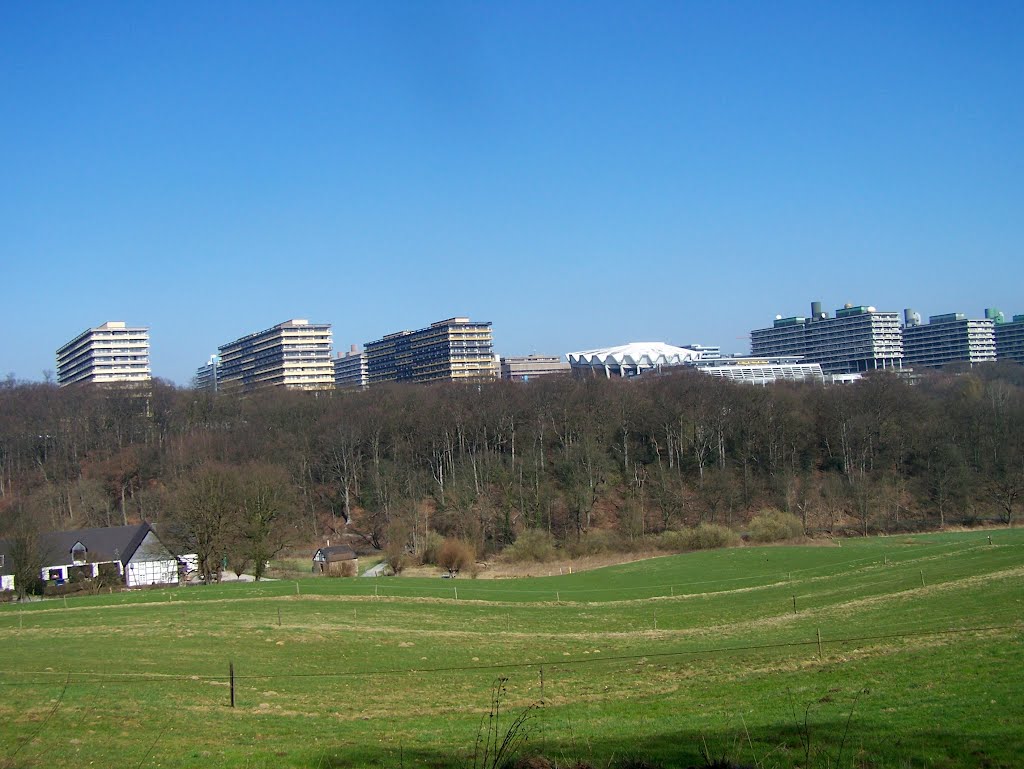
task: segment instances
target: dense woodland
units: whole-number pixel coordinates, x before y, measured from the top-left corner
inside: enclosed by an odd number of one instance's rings
[[[752,515],[770,507],[797,515],[808,534],[887,532],[986,522],[1012,524],[1024,497],[1024,367],[995,364],[975,369],[928,374],[913,383],[880,372],[850,386],[782,384],[762,388],[729,383],[690,370],[629,381],[559,377],[525,383],[378,387],[362,392],[309,393],[281,391],[242,396],[205,394],[156,382],[151,393],[15,382],[0,383],[0,536],[23,538],[36,531],[150,521],[182,551],[196,552],[208,574],[226,553],[234,567],[257,568],[287,545],[308,545],[345,534],[369,547],[421,551],[436,534],[472,542],[480,556],[502,550],[525,530],[545,530],[562,546],[613,530],[622,542],[709,522],[743,531]]]

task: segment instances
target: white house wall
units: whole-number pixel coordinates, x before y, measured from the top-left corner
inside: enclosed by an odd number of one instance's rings
[[[151,530],[143,540],[132,557],[126,565],[124,572],[127,586],[134,587],[145,586],[155,584],[178,584],[178,561],[160,542]]]

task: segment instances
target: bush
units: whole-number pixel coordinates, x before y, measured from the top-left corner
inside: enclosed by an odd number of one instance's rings
[[[419,551],[420,562],[424,565],[439,564],[439,557],[441,549],[445,540],[438,534],[431,529],[424,538]]]
[[[526,529],[518,535],[514,543],[505,549],[506,556],[513,561],[530,561],[543,562],[552,560],[556,555],[555,542],[553,536],[548,532],[542,529]]]
[[[438,565],[446,569],[451,576],[455,576],[459,571],[475,562],[475,550],[470,544],[462,540],[454,539],[446,539],[441,546],[438,556]]]
[[[612,551],[621,552],[631,550],[635,546],[623,537],[618,532],[600,529],[593,529],[582,535],[578,541],[567,543],[565,547],[571,556],[576,557],[599,554]]]
[[[384,561],[390,569],[392,574],[396,576],[401,574],[407,566],[407,556],[403,548],[399,546],[389,545],[386,551]]]
[[[727,527],[715,524],[702,524],[694,528],[675,531],[667,531],[658,536],[659,547],[677,552],[712,549],[736,546],[740,541],[739,535]]]
[[[764,543],[777,542],[801,538],[804,534],[801,521],[794,515],[770,508],[764,510],[753,518],[750,523],[749,530],[750,539],[755,542]]]

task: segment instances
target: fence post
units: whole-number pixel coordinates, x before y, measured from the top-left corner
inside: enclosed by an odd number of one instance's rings
[[[539,670],[540,684],[540,700],[543,704],[544,698],[544,679],[543,666],[540,666]]]
[[[300,595],[300,588],[299,583],[297,580],[295,583],[296,596]]]
[[[821,637],[820,628],[816,628],[817,641],[819,661],[823,658],[822,651],[822,642]]]
[[[797,613],[797,598],[794,594],[792,597],[793,611],[795,613]]]
[[[925,579],[923,574],[923,570],[919,570],[920,574],[921,582],[921,587],[924,588],[925,586]]]
[[[235,679],[233,661],[229,661],[229,676],[230,698],[230,707],[235,708]]]
[[[282,623],[281,618],[281,611],[280,607],[277,607],[278,626],[281,626]]]

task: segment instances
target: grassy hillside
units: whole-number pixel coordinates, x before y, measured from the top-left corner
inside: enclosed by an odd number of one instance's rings
[[[494,679],[507,676],[499,727],[531,703],[544,703],[530,716],[528,749],[569,765],[578,760],[606,767],[636,756],[668,767],[702,763],[701,752],[763,766],[1017,766],[1024,748],[1021,682],[1024,671],[1024,532],[950,534],[843,541],[841,546],[743,548],[666,557],[586,573],[519,580],[313,579],[79,597],[0,609],[0,766],[94,765],[98,766],[395,767],[464,766],[489,708]],[[236,708],[229,708],[228,661],[236,666]]]

